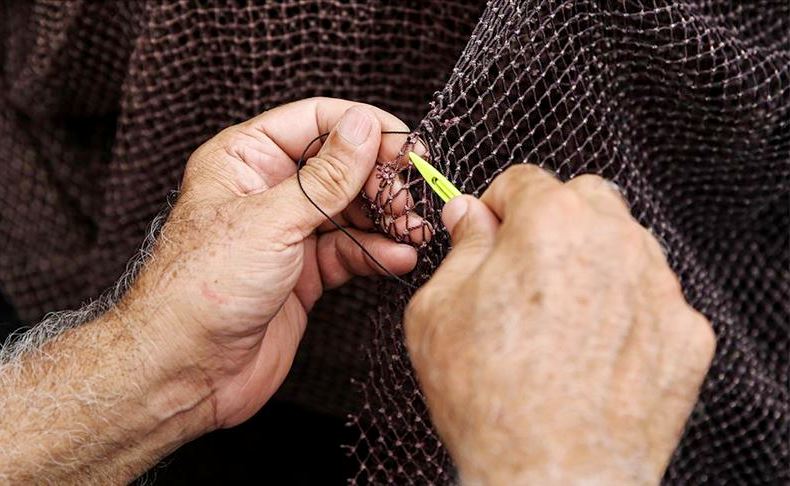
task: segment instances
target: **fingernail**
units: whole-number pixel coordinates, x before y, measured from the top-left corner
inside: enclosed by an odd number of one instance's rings
[[[338,132],[345,140],[354,145],[360,145],[367,139],[370,133],[372,125],[372,121],[369,114],[361,108],[356,107],[352,107],[345,112],[338,126]]]
[[[460,196],[452,199],[445,204],[442,213],[442,220],[448,231],[452,232],[455,226],[463,217],[468,212],[469,203],[466,197]]]
[[[413,143],[413,146],[411,150],[421,157],[425,157],[428,153],[428,151],[424,143],[418,138],[417,137]]]

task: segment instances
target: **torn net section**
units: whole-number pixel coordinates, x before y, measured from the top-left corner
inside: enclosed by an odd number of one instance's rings
[[[532,163],[554,171],[565,180],[582,173],[598,173],[621,186],[637,220],[652,229],[668,250],[670,264],[678,274],[689,302],[712,320],[718,339],[716,356],[682,440],[667,471],[664,482],[676,484],[776,484],[788,482],[788,321],[790,317],[789,196],[790,144],[790,7],[787,2],[740,4],[727,1],[635,2],[497,0],[490,2],[443,90],[436,97],[418,132],[429,144],[434,164],[464,192],[480,196],[495,176],[514,163]],[[361,442],[350,449],[362,465],[353,482],[414,484],[454,482],[453,465],[432,427],[405,349],[401,317],[411,291],[389,282],[382,290],[369,355],[373,367],[361,387],[367,401],[362,413],[351,418],[361,431]],[[416,285],[427,279],[448,251],[448,235],[441,229],[422,250],[422,260],[411,278]],[[414,207],[435,228],[440,228],[436,196],[409,171],[403,176],[414,196]],[[385,201],[397,194],[386,182],[393,180],[390,167],[382,188]]]

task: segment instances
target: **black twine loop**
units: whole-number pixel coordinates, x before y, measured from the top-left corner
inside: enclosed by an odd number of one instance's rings
[[[300,170],[306,163],[306,159],[307,153],[314,143],[328,136],[330,133],[324,133],[314,138],[308,143],[297,162],[297,168],[296,177],[299,188],[305,197],[334,227],[348,237],[355,244],[361,249],[363,253],[387,275],[403,285],[416,290],[418,287],[407,281],[389,270],[370,253],[361,242],[354,237],[351,233],[338,223],[317,204],[306,192],[302,184],[300,176]],[[410,131],[382,131],[381,135],[398,134],[411,135]]]

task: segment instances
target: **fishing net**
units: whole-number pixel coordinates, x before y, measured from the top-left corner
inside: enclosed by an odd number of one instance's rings
[[[636,218],[659,236],[691,304],[710,318],[718,336],[716,358],[665,478],[666,483],[788,483],[788,345],[790,330],[790,7],[785,1],[741,3],[714,0],[652,1],[448,1],[375,3],[348,1],[292,0],[261,5],[251,1],[15,2],[0,4],[3,72],[0,82],[0,282],[21,315],[31,321],[48,310],[73,306],[95,295],[117,278],[171,189],[176,187],[189,153],[219,129],[287,101],[317,95],[344,97],[380,105],[417,127],[435,165],[464,192],[479,195],[508,165],[529,162],[554,171],[565,180],[582,173],[598,173],[621,186]],[[432,428],[404,346],[401,315],[412,290],[393,281],[374,286],[362,281],[326,297],[315,311],[295,368],[283,391],[285,397],[335,413],[348,413],[361,438],[348,449],[361,463],[353,483],[453,483],[453,464]],[[413,171],[401,171],[405,190],[390,186],[398,170],[382,160],[382,195],[371,208],[374,217],[398,190],[410,191],[413,206],[436,230],[410,279],[417,285],[427,279],[448,251],[448,239],[438,220],[439,203]],[[383,230],[408,242],[409,233],[379,217]]]

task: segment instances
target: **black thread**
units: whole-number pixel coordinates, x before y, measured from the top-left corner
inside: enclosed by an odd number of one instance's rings
[[[296,177],[299,188],[308,201],[338,230],[351,239],[352,242],[357,245],[370,260],[374,263],[387,275],[402,284],[412,289],[416,289],[417,287],[389,270],[370,253],[361,242],[360,242],[348,231],[343,226],[338,223],[319,206],[306,192],[302,184],[300,176],[300,169],[305,165],[307,153],[314,143],[328,136],[329,132],[317,136],[308,143],[297,162],[297,168]],[[411,135],[410,131],[382,131],[381,135],[396,134]]]

